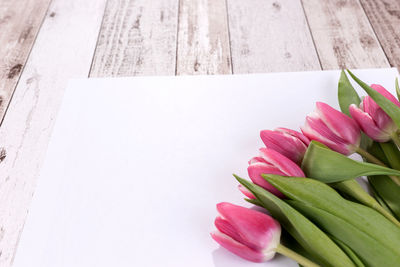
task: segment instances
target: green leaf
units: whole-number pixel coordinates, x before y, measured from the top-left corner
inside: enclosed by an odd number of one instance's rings
[[[341,154],[331,150],[323,146],[316,141],[312,141],[309,146],[306,152],[301,166],[307,177],[308,177],[327,183],[331,183],[343,181],[355,178],[360,176],[383,175],[391,175],[400,176],[400,171],[369,163],[357,161],[349,158]]]
[[[316,258],[301,246],[284,228],[282,228],[281,239],[281,244],[282,244],[286,247],[294,251],[304,257],[310,260],[315,263],[319,262],[320,261]],[[303,266],[301,265],[299,264],[299,266]]]
[[[349,110],[349,106],[352,104],[356,104],[358,107],[361,101],[359,96],[353,87],[348,78],[345,72],[342,69],[338,85],[338,99],[340,107],[342,112],[349,116],[350,116]]]
[[[397,97],[400,101],[400,89],[398,81],[398,79],[396,76],[395,83],[395,85]]]
[[[400,128],[400,108],[385,97],[362,81],[355,76],[351,71],[347,70],[350,75],[366,92],[384,111],[388,114],[399,128]]]
[[[322,210],[330,214],[338,217],[352,225],[372,238],[383,247],[395,254],[400,258],[400,228],[396,226],[376,211],[365,206],[344,199],[333,189],[329,186],[325,184],[315,180],[307,178],[291,177],[286,177],[274,175],[264,174],[264,178],[286,196],[292,199]]]
[[[383,152],[385,155],[388,162],[391,167],[395,169],[400,170],[400,152],[396,145],[391,141],[384,143],[379,143],[380,147],[381,147]]]
[[[337,183],[331,184],[332,187],[338,189],[338,190],[347,194],[360,203],[365,205],[374,209],[399,226],[399,222],[394,218],[392,213],[380,205],[375,198],[368,194],[356,180],[352,179],[353,180],[349,180]]]
[[[330,236],[331,239],[341,247],[341,248],[352,260],[356,265],[356,266],[361,267],[365,267],[364,263],[360,260],[360,259],[354,252],[351,248],[344,243],[338,239],[332,236]]]
[[[387,166],[389,166],[389,163],[383,150],[379,143],[374,141],[370,147],[369,147],[367,151],[371,154],[377,158]],[[364,159],[365,161],[367,160],[365,159]]]
[[[379,242],[377,242],[374,238],[347,221],[324,210],[302,202],[290,200],[292,201],[287,201],[290,205],[300,211],[313,221],[325,231],[339,240],[349,247],[369,266],[375,266],[379,267],[384,266],[397,266],[400,261],[400,255],[394,253]]]
[[[282,200],[264,189],[246,180],[234,175],[239,182],[254,194],[254,195],[270,213],[297,241],[305,249],[316,258],[318,259],[323,266],[355,266],[345,253],[323,232],[305,217]]]
[[[258,200],[257,199],[253,199],[245,198],[245,202],[246,201],[254,205],[261,207],[263,207],[262,203]]]
[[[388,205],[386,203],[381,196],[377,193],[376,189],[372,186],[371,182],[369,182],[370,187],[373,193],[374,197],[384,209],[388,212],[393,216],[395,216]]]
[[[368,177],[369,182],[380,198],[382,198],[387,205],[394,214],[396,218],[400,220],[400,187],[395,184],[389,177],[385,176],[370,176],[372,177]]]
[[[338,99],[341,110],[344,113],[350,117],[349,106],[352,104],[356,104],[358,107],[361,101],[361,100],[359,96],[350,82],[344,70],[342,70],[338,84]],[[360,145],[360,147],[364,149],[365,150],[372,144],[372,140],[366,135],[362,133]]]
[[[365,150],[369,150],[367,149],[372,145],[373,141],[372,139],[368,137],[365,133],[361,132],[361,136],[360,147]]]
[[[387,205],[383,206],[376,200],[379,200],[367,193],[355,179],[351,179],[353,180],[349,180],[337,183],[330,184],[333,188],[337,189],[343,193],[345,193],[344,197],[349,200],[354,201],[358,201],[358,202],[367,206],[379,212],[393,223],[399,227],[400,227],[400,223],[390,210],[390,209],[386,208]],[[347,198],[351,196],[351,199]]]
[[[369,183],[375,194],[375,197],[381,205],[383,207],[390,211],[399,221],[400,219],[400,187],[391,179],[387,176],[382,175],[380,176],[372,176],[368,177]],[[390,141],[386,143],[380,143],[374,142],[368,151],[368,152],[372,154],[387,165],[390,165],[392,168],[399,169],[400,157],[400,153],[394,143]]]

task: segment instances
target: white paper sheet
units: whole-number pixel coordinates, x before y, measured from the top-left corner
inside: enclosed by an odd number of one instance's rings
[[[48,150],[46,159],[14,262],[14,267],[144,266],[202,266],[262,266],[244,261],[221,248],[210,237],[209,233],[214,230],[213,221],[217,214],[214,204],[223,201],[246,205],[231,174],[236,173],[246,178],[247,160],[258,153],[258,148],[263,145],[259,137],[260,129],[272,129],[280,126],[298,129],[303,124],[305,115],[313,110],[315,101],[320,100],[337,107],[337,93],[338,71],[284,73],[224,76],[149,77],[72,80],[67,89]],[[355,71],[367,83],[380,83],[393,92],[396,69],[372,69]],[[264,266],[297,266],[294,262],[283,257],[278,257]]]

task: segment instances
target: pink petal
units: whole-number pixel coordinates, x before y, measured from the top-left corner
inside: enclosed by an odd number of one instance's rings
[[[399,107],[400,107],[400,102],[388,91],[382,86],[377,84],[372,84],[371,87],[372,88],[374,89],[382,95],[388,99],[393,103]]]
[[[306,123],[301,129],[304,135],[308,137],[311,140],[315,140],[322,143],[326,145],[333,150],[334,150],[345,155],[348,155],[354,152],[349,149],[349,145],[343,139],[336,135],[318,118],[311,115],[306,117]]]
[[[299,166],[288,158],[277,152],[271,149],[265,148],[261,148],[260,151],[260,156],[277,168],[287,176],[304,177],[305,177],[304,173],[303,172]]]
[[[255,184],[260,186],[278,197],[283,198],[285,197],[279,190],[274,187],[264,179],[261,175],[262,174],[273,174],[277,175],[286,176],[286,174],[282,172],[277,168],[273,166],[265,164],[265,163],[258,162],[250,165],[249,166],[247,170],[248,170],[248,174],[250,178]]]
[[[308,138],[301,133],[297,131],[290,129],[281,127],[276,129],[275,130],[275,131],[284,132],[289,134],[293,136],[298,138],[299,139],[307,146],[309,145],[310,141]]]
[[[273,166],[271,164],[261,157],[254,157],[248,161],[249,166],[250,165],[256,163],[264,163],[268,165],[269,165]]]
[[[261,251],[268,247],[271,247],[271,242],[279,241],[281,231],[280,224],[271,217],[264,213],[225,202],[217,204],[217,210],[224,219],[229,222],[232,228],[236,230],[241,239],[243,244],[255,250]]]
[[[272,149],[280,153],[298,164],[300,163],[303,157],[307,147],[300,139],[285,132],[273,131],[268,130],[264,130],[260,132],[260,136],[267,148]]]
[[[256,198],[247,188],[240,184],[239,183],[238,188],[244,195],[250,199],[256,199]]]
[[[363,98],[362,105],[360,103],[360,107],[362,107],[362,110],[367,113],[373,116],[375,115],[376,110],[378,110],[380,108],[373,99],[369,96],[366,96]]]
[[[242,243],[244,243],[244,241],[241,237],[240,235],[230,223],[226,220],[220,217],[217,217],[214,223],[216,227],[218,230],[219,231],[224,234],[227,235],[236,241]]]
[[[376,103],[371,97],[367,96],[363,99],[362,105],[364,112],[368,113],[374,121],[377,127],[381,129],[382,130],[388,130],[387,133],[391,135],[392,131],[397,131],[397,128],[393,121]]]
[[[369,137],[378,142],[385,142],[390,140],[390,135],[385,134],[381,129],[377,127],[374,121],[369,114],[364,112],[360,109],[354,104],[352,104],[349,108],[350,113],[353,118],[354,118],[361,128]]]
[[[322,102],[316,102],[316,111],[322,120],[332,132],[343,139],[348,143],[356,145],[360,140],[360,131],[355,121],[343,113],[333,108],[327,104]]]
[[[264,254],[260,251],[254,250],[238,242],[226,235],[219,232],[214,232],[216,233],[211,233],[212,238],[224,248],[240,257],[253,262],[263,262],[268,260],[270,259],[264,259]]]

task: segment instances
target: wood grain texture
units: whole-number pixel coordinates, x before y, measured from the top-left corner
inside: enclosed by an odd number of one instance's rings
[[[250,1],[234,0],[228,0],[228,10],[233,69],[233,73],[266,72],[293,71],[316,70],[320,69],[320,65],[318,59],[307,24],[301,4],[299,0],[254,0]]]
[[[308,0],[302,0],[304,9],[320,60],[323,69],[352,68],[364,68],[385,67],[389,66],[387,59],[362,8],[358,0],[334,0],[330,1]]]
[[[10,266],[34,190],[39,170],[45,155],[49,137],[63,94],[68,78],[87,77],[89,72],[105,6],[105,0],[68,0],[53,0],[20,79],[0,130],[0,139],[6,151],[6,156],[0,164],[0,266],[5,267]]]
[[[196,1],[186,0],[181,0],[179,10],[178,42],[177,43],[177,75],[188,74],[228,74],[232,73],[227,12],[225,0],[200,0]]]
[[[400,68],[400,1],[396,0],[360,0],[363,7],[386,55],[391,66],[394,67]]]
[[[0,125],[5,113],[5,112],[28,56],[38,31],[45,15],[48,7],[51,0],[2,0],[0,3],[0,75]]]
[[[175,75],[176,47],[177,26],[178,14],[178,0],[109,0],[107,6],[103,21],[100,35],[90,76],[94,77],[117,76],[156,75]]]

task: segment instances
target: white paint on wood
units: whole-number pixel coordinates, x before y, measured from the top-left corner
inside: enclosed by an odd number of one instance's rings
[[[379,0],[361,0],[361,3],[378,38],[380,43],[382,46],[390,64],[390,65],[395,67],[400,68],[400,1],[396,0],[387,0],[383,1]]]
[[[299,0],[254,0],[250,1],[234,0],[228,0],[228,10],[233,69],[233,73],[266,72],[320,70],[318,59],[307,24],[301,4]]]
[[[2,0],[0,3],[0,125],[14,90],[24,66],[34,41],[51,0]]]
[[[188,74],[232,74],[228,24],[227,19],[226,0],[201,0],[197,1],[185,0],[180,0],[177,52],[177,75]]]
[[[176,43],[178,12],[178,0],[109,0],[107,6],[97,46],[93,65],[90,76],[94,77],[115,76],[158,75],[175,75],[176,47]]]
[[[6,151],[6,156],[0,164],[0,266],[5,267],[10,266],[34,190],[38,173],[44,157],[52,128],[63,94],[68,79],[74,77],[87,77],[90,68],[105,5],[105,0],[88,0],[84,1],[76,0],[54,0],[49,8],[48,15],[40,31],[13,97],[0,130],[0,140]]]
[[[314,0],[302,0],[304,8],[315,43],[321,63],[323,69],[352,68],[364,68],[385,67],[389,66],[387,59],[361,6],[358,0],[349,0],[345,1],[341,0],[326,1]]]

